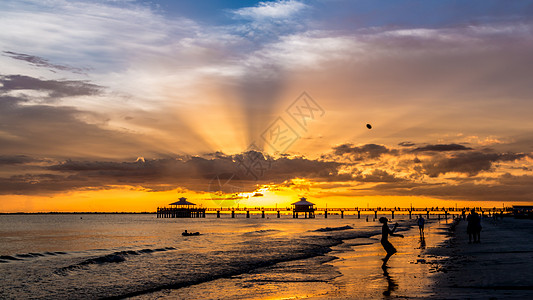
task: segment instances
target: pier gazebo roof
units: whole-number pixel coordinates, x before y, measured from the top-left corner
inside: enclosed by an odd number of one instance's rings
[[[315,204],[308,201],[307,201],[305,197],[300,198],[300,201],[295,202],[290,205],[301,206],[311,206],[315,205]]]
[[[192,206],[197,205],[191,202],[187,201],[185,197],[181,197],[180,199],[179,197],[179,201],[170,204],[168,205],[185,206]]]

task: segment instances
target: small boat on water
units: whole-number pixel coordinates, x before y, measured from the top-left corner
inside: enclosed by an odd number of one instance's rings
[[[197,236],[201,234],[198,232],[187,232],[187,230],[186,230],[181,234],[184,236]]]

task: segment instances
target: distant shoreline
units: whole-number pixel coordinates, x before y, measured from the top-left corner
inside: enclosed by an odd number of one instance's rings
[[[0,212],[0,215],[66,215],[77,214],[75,215],[84,214],[156,214],[156,212],[22,212],[4,213]]]

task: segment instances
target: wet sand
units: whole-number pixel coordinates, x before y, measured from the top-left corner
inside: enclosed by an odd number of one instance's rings
[[[432,254],[446,256],[450,258],[441,261],[440,272],[435,278],[434,292],[435,298],[444,299],[533,299],[533,220],[519,220],[511,218],[495,221],[491,219],[484,219],[482,223],[483,229],[481,233],[481,243],[469,244],[466,229],[467,222],[462,220],[457,227],[454,238],[450,239],[444,247],[430,251]]]
[[[442,244],[447,237],[447,226],[445,220],[431,220],[430,224],[426,224],[424,239],[421,239],[417,226],[413,226],[409,231],[400,232],[405,238],[393,237],[389,239],[398,251],[389,261],[385,269],[381,269],[382,259],[386,254],[379,242],[380,236],[375,236],[368,240],[368,245],[356,245],[364,241],[359,240],[349,241],[336,247],[335,251],[330,254],[339,257],[330,263],[342,274],[331,282],[337,289],[317,299],[369,299],[392,298],[427,298],[435,295],[433,288],[435,274],[439,268],[437,263],[441,258],[434,255],[428,255],[427,251]],[[344,251],[346,247],[350,247],[352,251]]]

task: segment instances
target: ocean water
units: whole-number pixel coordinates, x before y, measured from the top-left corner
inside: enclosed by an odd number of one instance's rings
[[[132,298],[146,299],[163,297],[169,293],[186,299],[189,287],[217,281],[215,293],[212,285],[196,298],[215,298],[224,299],[226,295],[234,295],[239,287],[226,281],[246,274],[248,286],[261,286],[262,282],[280,282],[310,282],[316,288],[340,275],[334,268],[324,263],[336,258],[327,255],[333,246],[339,245],[345,240],[361,239],[361,244],[379,241],[369,238],[380,233],[380,224],[376,222],[366,222],[366,217],[359,219],[354,216],[330,216],[327,220],[322,216],[312,219],[293,219],[289,216],[262,218],[255,214],[249,219],[241,215],[234,219],[224,214],[218,220],[214,214],[198,219],[158,219],[154,215],[90,214],[77,215],[0,215],[0,299],[69,299]],[[181,233],[185,229],[192,232],[201,232],[200,236],[183,237]],[[247,289],[260,298],[261,289]]]

